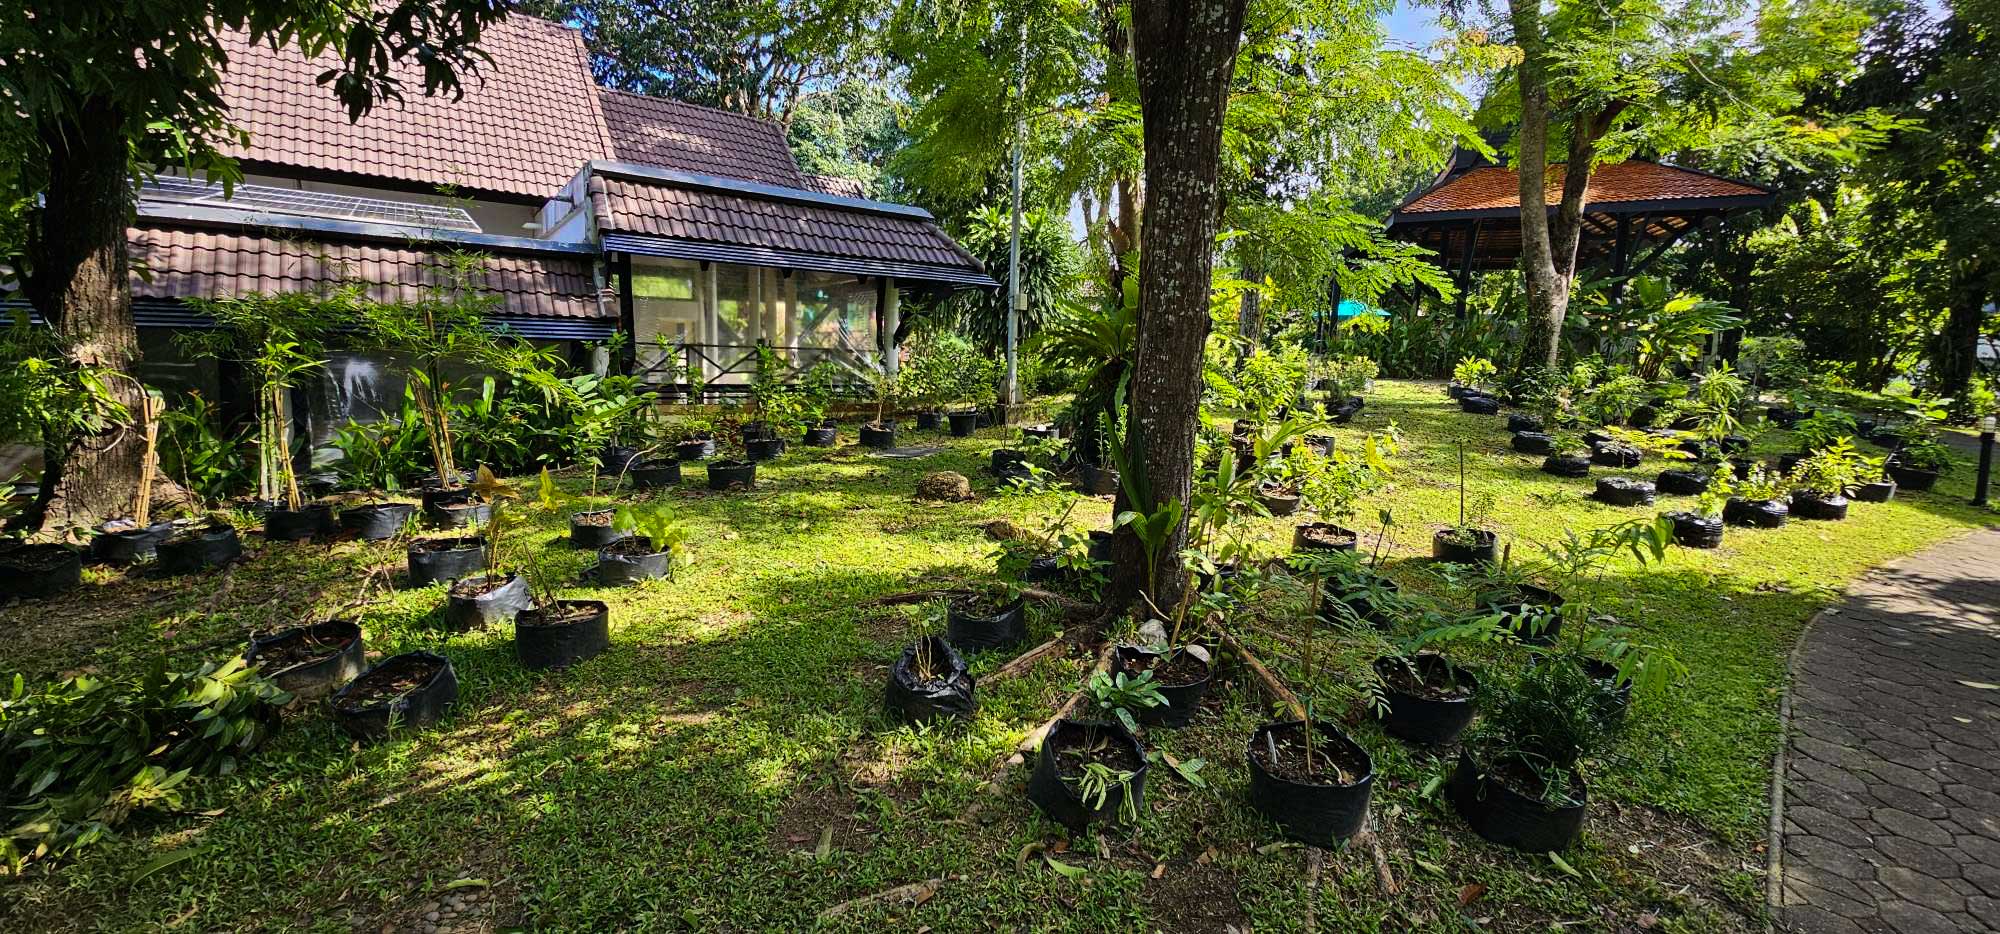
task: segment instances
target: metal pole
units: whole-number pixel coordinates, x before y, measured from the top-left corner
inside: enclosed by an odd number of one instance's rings
[[[1008,305],[1006,316],[1005,344],[1006,368],[1002,395],[1003,404],[1011,407],[1020,403],[1018,379],[1018,341],[1020,317],[1026,306],[1025,296],[1022,292],[1020,269],[1025,136],[1025,113],[1017,115],[1013,151],[1013,165],[1011,181],[1011,230],[1009,250]],[[1019,22],[1019,59],[1017,63],[1016,106],[1025,109],[1026,86],[1027,24],[1023,16]]]
[[[1996,435],[1993,419],[1989,417],[1983,422],[1980,436],[1980,456],[1974,496],[1971,502],[1977,506],[1986,506],[1988,502],[1990,479]]]

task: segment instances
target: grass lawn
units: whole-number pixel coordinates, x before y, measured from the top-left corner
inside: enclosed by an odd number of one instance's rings
[[[1386,930],[1752,930],[1762,928],[1763,837],[1786,654],[1807,618],[1868,568],[1988,521],[1969,505],[1970,469],[1887,505],[1856,504],[1848,521],[1729,532],[1718,552],[1675,551],[1663,568],[1624,567],[1611,612],[1680,655],[1693,674],[1667,698],[1637,703],[1617,755],[1592,771],[1592,814],[1583,844],[1561,865],[1484,844],[1425,788],[1451,760],[1404,746],[1365,723],[1353,732],[1378,763],[1372,812],[1397,890],[1388,892],[1363,847],[1316,857],[1283,839],[1245,804],[1244,742],[1270,710],[1248,681],[1226,679],[1190,729],[1154,731],[1148,741],[1181,759],[1206,758],[1206,790],[1154,768],[1143,825],[1070,840],[1024,801],[1018,768],[997,793],[982,787],[1013,746],[1072,692],[1092,659],[1071,655],[980,690],[978,717],[950,730],[897,726],[880,714],[882,682],[920,606],[861,606],[868,598],[991,576],[984,522],[1003,517],[1032,528],[1061,510],[1066,495],[999,496],[982,468],[1000,433],[988,432],[916,460],[882,459],[852,448],[795,454],[762,468],[755,493],[707,494],[696,469],[670,497],[693,529],[693,564],[673,580],[629,590],[575,589],[612,606],[612,650],[570,671],[535,675],[517,667],[508,630],[449,635],[434,630],[441,589],[401,591],[401,545],[269,545],[250,539],[250,559],[225,572],[177,581],[96,569],[69,599],[0,608],[1,667],[39,679],[80,671],[130,670],[162,652],[181,662],[237,651],[250,631],[342,613],[361,618],[371,654],[426,649],[449,655],[462,682],[459,705],[443,725],[362,748],[346,740],[320,711],[300,713],[240,774],[199,782],[186,815],[134,822],[112,841],[0,887],[0,927],[8,930],[423,929],[432,910],[446,929],[808,929],[826,907],[910,883],[941,879],[928,899],[864,903],[825,923],[830,929],[1028,930]],[[1537,459],[1508,453],[1501,419],[1461,415],[1435,384],[1383,382],[1343,440],[1393,419],[1407,437],[1395,485],[1362,508],[1393,508],[1391,573],[1415,585],[1432,533],[1455,514],[1456,440],[1465,439],[1473,488],[1494,494],[1496,521],[1520,558],[1567,529],[1609,524],[1636,514],[1588,501],[1589,482],[1541,475]],[[921,474],[949,468],[973,477],[977,502],[938,506],[911,500]],[[531,535],[584,570],[553,521]],[[1289,521],[1260,523],[1271,555],[1289,545]],[[1296,684],[1297,670],[1268,638],[1250,642]],[[1106,526],[1109,502],[1086,500],[1076,515]],[[149,860],[179,850],[193,857],[140,877]],[[1488,667],[1520,664],[1519,648],[1477,659]],[[1059,624],[1051,610],[1032,619],[1037,643]],[[1282,619],[1294,604],[1274,597],[1256,615]],[[1007,661],[1002,651],[975,659],[975,676]],[[1333,656],[1360,664],[1363,649],[1334,645]],[[1060,873],[1030,847],[1059,848]],[[1344,678],[1327,678],[1325,697],[1341,697]]]

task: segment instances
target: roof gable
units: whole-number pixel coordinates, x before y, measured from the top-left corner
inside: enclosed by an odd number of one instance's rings
[[[585,48],[577,31],[516,13],[487,27],[479,44],[492,60],[465,79],[463,98],[423,96],[417,67],[402,65],[409,87],[403,102],[384,102],[352,125],[333,91],[315,81],[320,73],[338,63],[333,52],[309,60],[295,48],[252,44],[244,33],[226,33],[221,40],[228,59],[221,90],[233,123],[251,133],[248,146],[230,147],[229,154],[245,161],[429,185],[450,185],[482,193],[542,197],[561,188],[585,162],[610,156],[611,137],[597,103]]]
[[[776,124],[732,112],[600,87],[597,91],[617,161],[719,177],[738,178],[795,188],[807,188],[807,181],[798,168],[782,129]]]

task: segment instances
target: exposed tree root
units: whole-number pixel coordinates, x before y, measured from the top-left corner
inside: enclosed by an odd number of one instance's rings
[[[1254,675],[1269,698],[1285,707],[1290,715],[1301,720],[1305,719],[1306,713],[1304,705],[1294,693],[1252,653],[1239,641],[1218,624],[1211,622],[1211,628],[1226,647],[1237,655]]]
[[[915,907],[930,899],[946,881],[942,876],[904,885],[830,906],[819,913],[816,920],[823,922],[834,920],[853,909],[891,901],[907,902],[911,907]]]
[[[988,684],[1024,673],[1044,658],[1056,652],[1071,641],[1071,636],[1065,632],[1032,649],[1025,652],[993,671],[979,678],[979,683]]]

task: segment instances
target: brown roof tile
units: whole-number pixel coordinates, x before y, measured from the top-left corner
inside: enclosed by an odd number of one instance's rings
[[[804,176],[806,188],[827,194],[862,199],[868,198],[866,186],[862,181],[846,177],[808,174]]]
[[[384,102],[353,125],[330,88],[316,83],[317,75],[336,62],[332,52],[310,61],[295,49],[252,45],[243,33],[224,34],[222,45],[230,60],[221,87],[233,121],[251,133],[249,144],[230,153],[247,161],[515,195],[545,197],[559,190],[587,160],[609,158],[613,147],[596,100],[585,49],[577,31],[517,13],[485,29],[481,46],[493,60],[465,80],[464,98],[425,97],[415,66],[406,66],[404,102]]]
[[[1631,160],[1599,167],[1593,173],[1585,195],[1585,205],[1600,205],[1620,202],[1760,196],[1768,193],[1763,189],[1716,176],[1644,160]],[[1468,170],[1424,192],[1397,210],[1399,215],[1454,211],[1517,209],[1519,204],[1519,179],[1512,168],[1488,166]],[[1555,164],[1548,171],[1548,197],[1551,205],[1559,198],[1564,168]]]
[[[366,294],[374,301],[405,301],[420,298],[422,285],[440,282],[442,265],[435,253],[419,249],[349,241],[292,239],[255,231],[147,227],[128,230],[129,250],[134,263],[149,269],[151,282],[142,280],[135,269],[131,286],[135,299],[216,298],[330,288],[349,279],[370,283]],[[505,314],[592,319],[602,317],[587,257],[492,253],[486,260],[482,286],[501,295]]]
[[[603,231],[811,253],[847,258],[978,270],[980,265],[929,219],[719,191],[677,187],[662,183],[595,174],[590,180],[589,191],[594,215]]]
[[[799,171],[782,129],[776,124],[727,111],[599,87],[598,94],[617,161],[714,176],[745,179],[794,188],[806,187],[806,178]]]

